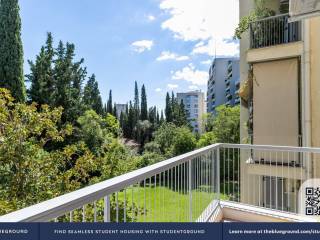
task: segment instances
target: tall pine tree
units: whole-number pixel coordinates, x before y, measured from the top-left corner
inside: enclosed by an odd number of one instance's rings
[[[94,73],[89,79],[84,89],[84,92],[83,101],[86,107],[95,110],[98,114],[102,115],[103,113],[103,106],[101,97],[97,82],[95,78],[95,77]]]
[[[39,54],[36,58],[35,64],[33,61],[28,61],[30,68],[30,73],[26,76],[28,81],[31,83],[30,88],[28,91],[28,99],[32,102],[36,102],[41,105],[44,104],[53,105],[54,103],[53,95],[55,91],[56,86],[53,74],[53,69],[52,67],[54,54],[52,33],[48,33],[47,38],[46,45],[42,47]]]
[[[0,3],[0,88],[6,88],[10,90],[12,95],[17,101],[24,102],[26,98],[26,91],[24,83],[23,64],[23,47],[21,39],[21,21],[19,13],[19,9],[18,0],[1,0]]]
[[[146,120],[148,119],[148,115],[147,100],[145,85],[143,84],[141,91],[141,120]]]
[[[134,97],[134,104],[135,120],[135,125],[138,120],[140,116],[140,108],[139,101],[140,103],[139,98],[139,94],[138,85],[136,81],[135,82]]]
[[[112,90],[110,90],[109,93],[109,97],[107,103],[107,113],[112,114],[113,114],[112,103],[113,105],[112,94]]]
[[[165,111],[166,121],[168,122],[172,122],[172,104],[169,93],[167,91],[166,100]]]

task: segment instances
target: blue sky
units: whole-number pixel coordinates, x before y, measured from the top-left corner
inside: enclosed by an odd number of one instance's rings
[[[103,100],[106,101],[109,89],[113,89],[113,98],[118,103],[125,103],[133,98],[134,81],[136,80],[140,86],[144,83],[147,89],[148,101],[149,106],[156,105],[163,109],[166,90],[178,92],[199,89],[205,90],[209,64],[216,52],[217,56],[238,56],[238,43],[230,40],[238,20],[238,0],[95,0],[20,0],[22,23],[22,35],[25,57],[25,72],[29,73],[28,59],[33,60],[45,41],[47,32],[52,32],[56,43],[60,40],[71,42],[76,45],[77,58],[84,58],[89,74],[96,74]]]

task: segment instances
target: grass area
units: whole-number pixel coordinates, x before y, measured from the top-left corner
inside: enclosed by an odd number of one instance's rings
[[[126,195],[126,202],[128,207],[132,208],[132,203],[134,211],[129,211],[127,214],[131,220],[133,216],[135,222],[189,222],[190,218],[189,214],[190,202],[190,197],[188,193],[184,194],[183,192],[173,191],[171,189],[164,187],[160,187],[146,186],[146,188],[136,186],[132,188],[127,189],[125,194],[123,191],[118,194],[118,200],[123,202],[125,198],[124,195]],[[203,211],[215,197],[214,193],[206,192],[204,190],[200,191],[198,190],[192,191],[192,217],[194,222],[198,218]],[[226,195],[220,195],[220,199],[227,199]],[[143,209],[146,204],[146,210]],[[144,216],[144,210],[146,213]]]

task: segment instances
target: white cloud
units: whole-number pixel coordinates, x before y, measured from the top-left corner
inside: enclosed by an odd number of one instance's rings
[[[208,72],[206,71],[201,71],[195,68],[196,67],[192,64],[189,64],[189,65],[185,67],[181,70],[177,71],[173,73],[172,78],[174,80],[184,80],[188,82],[191,82],[193,85],[202,86],[206,85],[208,80]]]
[[[190,90],[198,90],[200,88],[198,86],[192,85],[188,87]]]
[[[185,61],[191,59],[187,56],[180,56],[174,53],[167,51],[163,51],[160,56],[155,60],[160,61],[171,60],[180,61]]]
[[[238,43],[228,42],[224,42],[223,39],[232,39],[234,32],[239,20],[239,12],[238,7],[239,0],[187,0],[189,1],[181,0],[162,0],[160,4],[160,9],[170,14],[170,18],[162,23],[162,28],[173,32],[174,37],[186,41],[199,41],[195,47],[194,54],[204,54],[213,55],[214,51],[215,53],[212,42],[214,38],[222,49],[218,52],[225,53],[229,56],[237,55],[238,48],[234,46],[239,44]],[[221,55],[225,56],[225,54],[221,54]]]
[[[150,22],[154,21],[156,19],[155,16],[151,15],[148,15],[147,17]]]
[[[179,85],[175,84],[168,84],[167,87],[172,90],[175,89],[176,89],[180,86]]]
[[[133,42],[131,45],[134,51],[140,53],[141,53],[147,50],[150,51],[154,44],[152,40],[141,40],[139,41]]]
[[[155,91],[157,92],[161,92],[163,90],[160,88],[156,88]]]
[[[201,61],[201,64],[206,65],[210,65],[212,62],[212,60],[208,59],[209,60]]]
[[[196,44],[192,52],[192,54],[205,54],[211,56],[215,56],[219,57],[223,56],[234,57],[239,55],[239,46],[238,42],[233,41],[229,41],[221,39],[213,40],[215,39],[210,39],[206,44],[202,44],[200,45]]]

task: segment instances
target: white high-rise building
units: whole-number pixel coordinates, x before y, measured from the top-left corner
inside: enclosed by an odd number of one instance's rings
[[[205,95],[203,92],[199,91],[190,91],[192,92],[181,93],[177,93],[177,97],[179,104],[182,100],[183,101],[187,114],[187,118],[189,122],[193,128],[195,133],[196,132],[201,133],[202,131],[202,117],[205,112],[206,114],[205,101]]]

